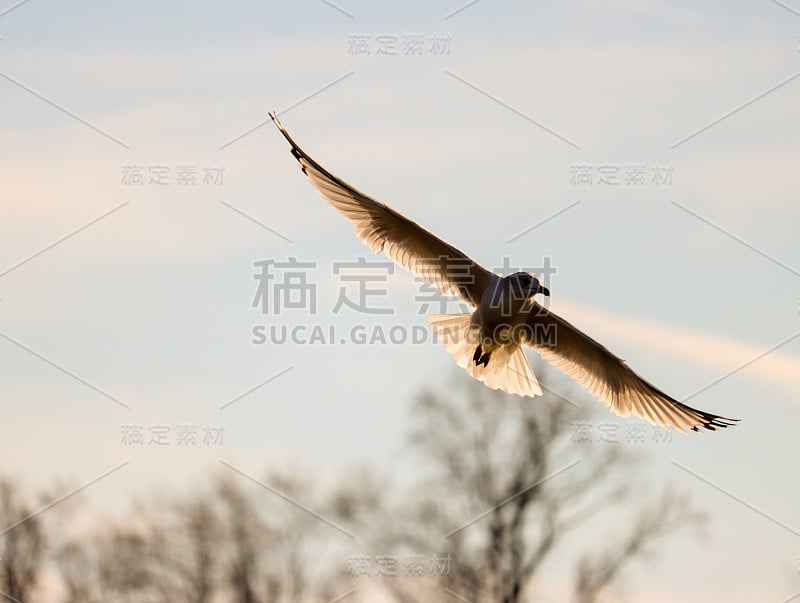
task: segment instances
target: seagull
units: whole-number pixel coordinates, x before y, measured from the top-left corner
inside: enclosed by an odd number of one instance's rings
[[[270,117],[289,144],[291,153],[312,185],[328,203],[354,225],[356,236],[376,253],[383,252],[397,264],[424,279],[447,295],[460,298],[473,309],[471,313],[430,315],[428,319],[434,332],[459,366],[488,387],[516,395],[534,397],[543,393],[524,351],[524,347],[531,347],[545,360],[576,381],[619,416],[633,415],[665,428],[674,428],[680,432],[721,429],[734,425],[737,421],[696,409],[682,403],[648,382],[605,347],[536,301],[536,295],[550,296],[550,292],[533,273],[519,272],[504,277],[484,268],[463,252],[385,204],[361,192],[323,167],[296,144],[279,120],[276,113],[270,112]]]

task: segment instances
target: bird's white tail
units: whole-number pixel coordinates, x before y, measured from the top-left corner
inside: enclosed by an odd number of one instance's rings
[[[480,340],[477,327],[471,324],[471,314],[451,314],[447,315],[433,314],[428,319],[435,334],[455,360],[458,365],[466,370],[470,375],[484,383],[487,387],[522,396],[534,397],[542,394],[542,390],[522,348],[515,344],[500,347],[492,351],[487,364],[476,364],[473,357]]]

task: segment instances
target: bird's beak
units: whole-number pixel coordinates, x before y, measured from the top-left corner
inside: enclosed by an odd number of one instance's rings
[[[546,287],[540,285],[538,292],[539,293],[543,294],[545,296],[550,297],[550,290]]]

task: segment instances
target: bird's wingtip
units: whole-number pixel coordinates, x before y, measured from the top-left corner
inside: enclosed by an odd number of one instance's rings
[[[272,121],[281,133],[288,138],[288,134],[285,128],[282,123],[278,117],[278,111],[274,110],[267,112]]]
[[[272,121],[278,129],[279,131],[289,143],[292,149],[294,155],[297,146],[281,122],[278,117],[278,112],[274,110],[267,112]]]

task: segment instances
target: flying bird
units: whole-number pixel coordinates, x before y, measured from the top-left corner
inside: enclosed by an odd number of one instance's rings
[[[536,301],[536,295],[550,296],[550,292],[535,274],[519,272],[503,277],[484,268],[463,252],[383,203],[361,192],[324,168],[297,145],[273,112],[270,117],[286,140],[302,171],[324,199],[355,226],[355,234],[376,253],[383,252],[399,265],[439,288],[444,294],[460,298],[474,310],[470,313],[428,316],[433,330],[460,367],[490,388],[522,396],[535,397],[543,392],[524,352],[524,346],[531,347],[544,359],[576,381],[620,416],[634,415],[661,427],[698,431],[702,428],[713,431],[734,425],[736,421],[687,406],[645,380],[608,349]]]

